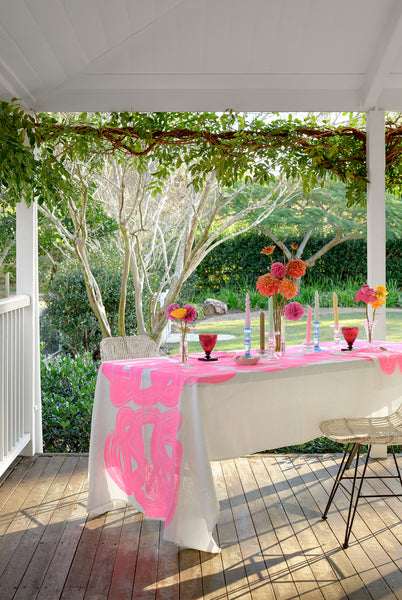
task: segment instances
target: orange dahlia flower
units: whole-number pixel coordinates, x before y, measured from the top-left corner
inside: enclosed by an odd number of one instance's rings
[[[257,281],[256,286],[260,294],[266,296],[272,296],[278,292],[279,286],[279,280],[274,276],[270,272],[259,277]]]
[[[298,278],[304,275],[306,271],[306,266],[304,261],[300,259],[295,259],[290,261],[287,265],[287,272],[290,278]]]
[[[271,255],[275,249],[275,247],[273,244],[272,246],[268,246],[264,248],[263,249],[260,253],[267,255]]]
[[[376,310],[381,306],[385,304],[386,304],[386,300],[383,298],[379,298],[374,302],[370,303],[373,309]]]
[[[279,283],[278,290],[282,296],[286,298],[287,299],[292,299],[297,293],[297,286],[295,282],[290,279],[286,278],[283,278]]]

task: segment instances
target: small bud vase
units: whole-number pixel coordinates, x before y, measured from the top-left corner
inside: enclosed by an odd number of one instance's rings
[[[181,332],[180,341],[180,354],[179,352],[180,359],[180,363],[183,364],[187,364],[188,362],[188,349],[187,336],[187,332],[186,328],[183,328]]]
[[[375,326],[375,321],[374,321],[367,320],[363,322],[366,334],[366,340],[367,338],[366,347],[372,347],[373,345],[374,337],[373,337]]]

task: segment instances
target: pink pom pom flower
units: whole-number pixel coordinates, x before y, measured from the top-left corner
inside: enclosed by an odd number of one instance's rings
[[[284,278],[287,273],[285,265],[279,262],[276,262],[271,265],[271,267],[270,271],[273,276],[280,280],[280,279]]]
[[[304,309],[302,305],[298,302],[290,302],[285,306],[284,313],[285,317],[289,320],[296,321],[300,319],[303,315],[304,313]]]
[[[183,318],[183,321],[186,323],[192,322],[196,319],[197,315],[196,309],[191,305],[186,305],[188,304],[182,306],[182,308],[187,310],[186,314]]]
[[[168,319],[172,321],[176,320],[177,319],[170,314],[175,310],[180,308],[180,305],[176,303],[173,303],[169,305],[166,310],[166,315]]]

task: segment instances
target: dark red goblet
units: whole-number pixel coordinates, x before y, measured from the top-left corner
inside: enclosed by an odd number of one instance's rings
[[[342,333],[346,342],[347,342],[349,348],[345,348],[341,350],[347,351],[351,351],[354,343],[357,337],[359,329],[359,327],[345,326],[343,327],[342,328]]]
[[[199,340],[202,347],[205,352],[205,357],[199,358],[199,360],[206,361],[216,361],[219,359],[210,357],[211,352],[215,346],[217,339],[217,334],[199,334]]]

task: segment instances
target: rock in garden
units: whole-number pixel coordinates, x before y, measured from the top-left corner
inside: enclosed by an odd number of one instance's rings
[[[226,314],[228,311],[227,303],[214,299],[207,298],[203,304],[205,316],[209,316]]]

